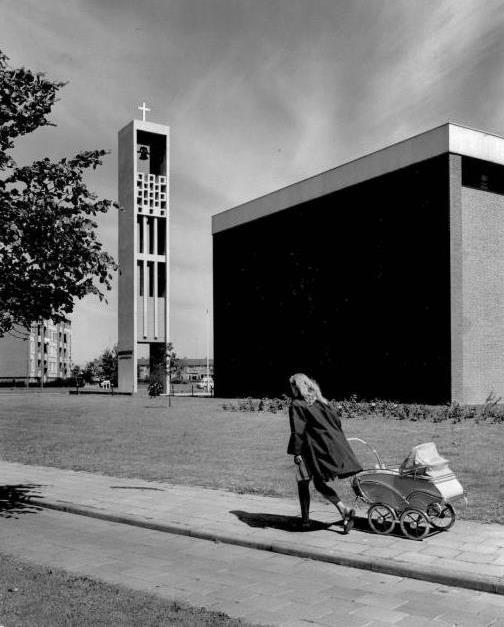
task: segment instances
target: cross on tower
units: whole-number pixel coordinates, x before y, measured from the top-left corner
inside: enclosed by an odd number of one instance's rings
[[[143,115],[142,121],[146,122],[146,112],[150,112],[151,110],[151,109],[146,107],[146,103],[144,102],[143,102],[142,106],[137,107],[138,109],[142,111],[142,115]]]

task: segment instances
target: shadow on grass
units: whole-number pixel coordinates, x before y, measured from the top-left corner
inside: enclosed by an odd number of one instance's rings
[[[30,500],[33,497],[40,497],[40,486],[28,484],[19,484],[17,485],[0,485],[0,517],[5,518],[17,518],[22,514],[33,514],[42,510],[42,508],[31,503]]]

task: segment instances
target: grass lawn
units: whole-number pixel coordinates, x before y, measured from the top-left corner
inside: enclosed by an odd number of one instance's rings
[[[239,412],[223,411],[221,399],[174,397],[170,408],[165,397],[151,399],[146,396],[76,396],[43,393],[39,394],[0,394],[0,456],[5,460],[131,477],[224,489],[232,491],[277,496],[296,496],[292,459],[286,454],[289,429],[287,413]],[[386,461],[401,462],[413,445],[432,440],[436,442],[439,452],[450,460],[450,466],[461,482],[469,499],[468,508],[458,507],[458,514],[464,518],[504,523],[504,455],[502,449],[504,425],[468,420],[459,423],[398,420],[372,417],[346,420],[344,426],[347,435],[360,437],[372,444]],[[365,466],[375,460],[356,444],[356,452]],[[342,495],[349,494],[346,481],[335,485]]]
[[[225,614],[166,601],[155,596],[94,580],[87,577],[71,575],[61,570],[27,563],[1,554],[0,559],[0,623],[6,626],[29,627],[47,625],[65,625],[94,626],[98,625],[147,626],[172,625],[190,627],[208,626],[245,627],[250,624],[229,617]]]

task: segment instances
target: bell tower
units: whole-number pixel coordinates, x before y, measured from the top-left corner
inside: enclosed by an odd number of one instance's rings
[[[118,388],[120,392],[137,393],[137,344],[149,344],[151,372],[160,367],[169,337],[169,127],[144,120],[148,110],[144,103],[141,109],[143,119],[132,121],[119,131],[118,140],[119,166],[118,170],[119,226],[119,259],[118,364]],[[164,368],[158,372],[158,378],[166,391],[167,378]]]

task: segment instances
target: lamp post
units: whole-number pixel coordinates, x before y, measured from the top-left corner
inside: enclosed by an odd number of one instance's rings
[[[206,312],[206,375],[207,387],[207,391],[209,394],[211,389],[210,384],[209,361],[209,310],[207,307]]]

